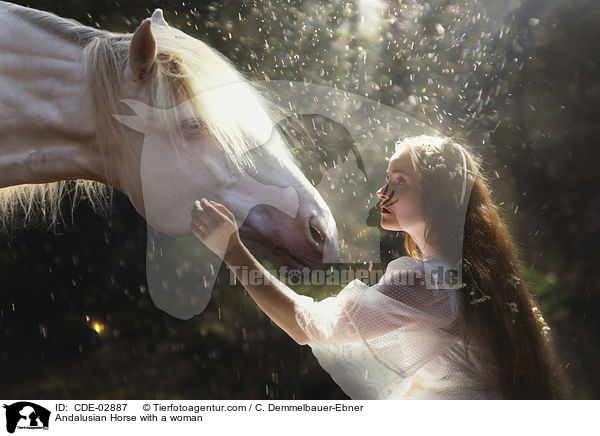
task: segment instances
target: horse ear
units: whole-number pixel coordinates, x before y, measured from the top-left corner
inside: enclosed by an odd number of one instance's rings
[[[157,54],[156,42],[151,29],[152,23],[152,19],[146,18],[136,30],[132,38],[129,51],[129,66],[133,75],[134,80],[139,81],[145,80],[149,75]]]
[[[168,26],[168,24],[164,18],[162,9],[158,8],[156,8],[151,17],[152,23],[153,25],[162,26]]]

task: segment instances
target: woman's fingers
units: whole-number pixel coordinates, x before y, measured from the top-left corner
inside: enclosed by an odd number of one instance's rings
[[[232,213],[228,211],[226,207],[215,202],[210,202],[204,198],[199,201],[195,201],[192,210],[192,219],[190,225],[192,233],[207,247],[210,249],[222,259],[223,259],[232,234],[238,232],[237,224]]]
[[[229,220],[233,223],[236,223],[235,219],[231,213],[225,207],[221,205],[221,207],[217,207],[214,202],[210,202],[203,198],[201,201],[203,208],[212,219],[218,222],[221,222]]]
[[[209,207],[214,210],[220,215],[224,215],[225,217],[229,219],[233,222],[236,223],[236,221],[235,217],[232,212],[228,209],[222,204],[211,200],[202,204],[206,204],[206,207]]]
[[[201,204],[204,209],[207,213],[209,215],[215,218],[219,218],[221,214],[215,207],[214,205],[204,198],[201,199]]]
[[[197,226],[202,224],[206,227],[217,225],[226,221],[229,221],[233,224],[237,225],[235,217],[224,205],[213,201],[209,201],[202,197],[200,201],[196,200],[192,209],[192,223]]]
[[[192,219],[193,219],[202,215],[204,211],[199,201],[195,200],[191,212]]]
[[[217,210],[218,210],[225,215],[234,222],[236,222],[235,216],[234,216],[232,212],[228,210],[225,206],[219,203],[213,202],[212,202]]]
[[[211,210],[207,206],[202,207],[202,202],[198,201],[194,201],[194,206],[192,210],[192,218],[200,221],[205,224],[209,224],[210,222],[214,221],[215,217]]]
[[[191,217],[193,221],[199,221],[203,222],[206,221],[206,214],[204,210],[202,209],[198,209],[195,205],[192,209]]]
[[[194,229],[195,228],[199,229],[203,231],[207,229],[208,227],[207,223],[197,219],[193,219],[191,223],[191,225]]]

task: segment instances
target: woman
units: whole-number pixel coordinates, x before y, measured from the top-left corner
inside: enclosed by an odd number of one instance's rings
[[[240,241],[235,217],[222,205],[204,200],[195,203],[192,213],[192,232],[223,259],[241,278],[240,266],[258,270],[268,280],[258,285],[242,283],[263,311],[298,343],[310,345],[320,363],[352,399],[403,399],[426,398],[467,399],[562,399],[567,397],[564,377],[555,357],[548,330],[539,309],[521,276],[512,238],[490,196],[490,189],[475,157],[466,147],[443,137],[419,136],[399,141],[388,165],[387,183],[376,193],[381,200],[381,225],[383,229],[404,232],[407,254],[389,263],[385,274],[377,284],[370,287],[358,280],[351,281],[337,296],[314,302],[312,298],[297,294],[267,272]],[[417,279],[407,282],[405,272],[412,272]]]

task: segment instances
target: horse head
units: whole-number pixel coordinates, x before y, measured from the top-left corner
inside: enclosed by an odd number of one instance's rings
[[[106,146],[113,183],[127,194],[135,208],[154,228],[167,235],[178,236],[190,234],[190,213],[194,200],[205,197],[224,204],[233,212],[240,227],[240,235],[249,248],[276,266],[323,268],[338,258],[337,228],[329,207],[296,165],[270,114],[270,108],[263,96],[220,54],[202,42],[168,25],[158,9],[139,26],[133,35],[117,35],[107,38],[100,53],[111,49],[121,63],[117,63],[119,89],[111,94],[96,89],[97,108],[105,114],[98,124],[110,133],[111,143]],[[105,61],[98,54],[92,56],[97,75],[108,69]],[[143,144],[139,140],[137,131],[144,134]]]

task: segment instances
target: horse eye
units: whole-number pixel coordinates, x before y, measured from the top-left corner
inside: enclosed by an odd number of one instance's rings
[[[194,118],[194,119],[187,120],[184,124],[184,131],[187,133],[191,134],[195,134],[201,132],[205,127],[204,123],[203,123],[198,120]]]

